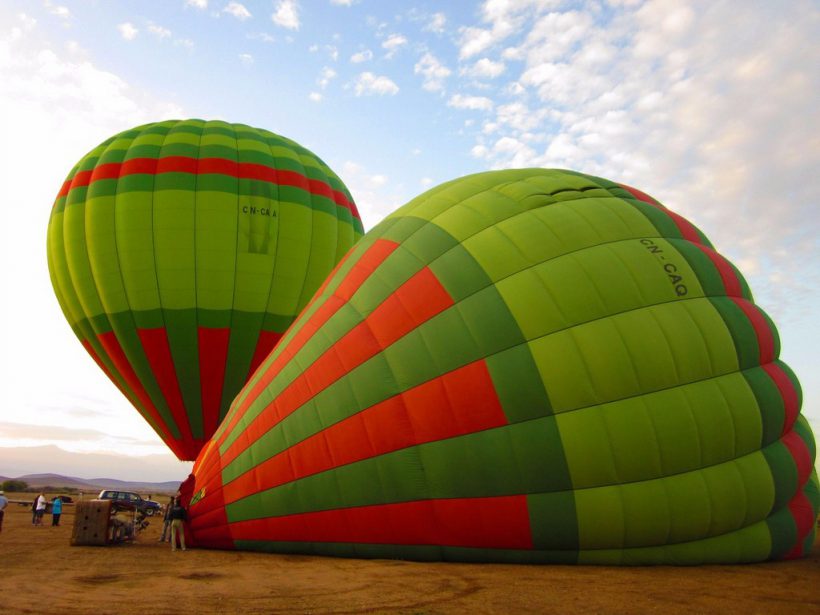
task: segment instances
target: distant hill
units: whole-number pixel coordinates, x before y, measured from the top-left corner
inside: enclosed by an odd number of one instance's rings
[[[173,493],[179,488],[179,481],[152,482],[128,481],[109,478],[101,478],[85,479],[48,473],[46,474],[30,474],[19,476],[14,479],[24,481],[31,487],[40,488],[48,486],[55,487],[75,488],[81,491],[94,491],[104,489],[115,489],[153,493]]]
[[[0,447],[0,474],[9,477],[32,477],[40,485],[42,477],[61,477],[70,487],[70,481],[79,482],[77,488],[94,487],[121,487],[126,484],[146,485],[145,490],[157,489],[157,484],[173,485],[173,490],[191,471],[191,462],[180,462],[169,453],[161,455],[131,456],[103,453],[84,453],[70,452],[53,445],[32,447]],[[47,478],[46,482],[52,482],[55,478]],[[101,476],[107,478],[87,478]]]

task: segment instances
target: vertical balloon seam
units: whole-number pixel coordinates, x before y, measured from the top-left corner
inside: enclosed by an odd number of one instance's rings
[[[170,371],[162,378],[166,381],[166,386],[160,386],[161,393],[169,407],[177,432],[174,438],[181,438],[181,443],[175,443],[186,458],[192,456],[193,436],[191,426],[188,420],[188,413],[180,386],[168,332],[168,308],[164,306],[162,288],[158,274],[157,276],[158,297],[161,322],[158,332],[159,341],[168,354],[169,361],[164,367]],[[152,234],[154,239],[152,243],[154,263],[154,270],[158,272],[158,261],[156,234],[158,230],[157,224],[157,213],[160,206],[156,199],[158,175],[157,168],[151,177],[150,201]],[[174,126],[178,125],[180,121],[172,120],[166,124],[152,126],[151,130],[155,130],[161,139],[157,147],[156,157],[158,161],[170,133]],[[166,387],[171,387],[174,392],[168,391]],[[194,305],[194,318],[196,318],[196,309]],[[165,370],[157,369],[159,373]],[[169,400],[169,394],[174,398]],[[194,214],[194,226],[196,219]]]
[[[154,408],[154,414],[149,407],[143,407],[140,413],[149,423],[154,429],[161,439],[165,440],[171,437],[172,432],[172,428],[168,423],[168,419],[160,413],[159,408]],[[117,208],[116,203],[119,192],[119,179],[114,177],[115,187],[112,206],[112,220],[115,230],[113,234],[113,241],[116,259],[120,260],[119,244],[116,231],[117,226],[116,217]],[[126,310],[131,314],[131,303],[128,296],[128,290],[122,275],[122,271],[118,268],[121,283],[123,290]],[[134,129],[133,134],[129,137],[131,141],[143,131],[139,129]],[[127,154],[128,145],[126,146],[121,155],[116,156],[122,160]],[[151,396],[146,392],[146,395],[149,401]],[[109,152],[108,147],[102,153]],[[113,322],[110,327],[114,332]],[[134,322],[134,328],[136,333],[136,322]],[[89,188],[91,184],[91,178],[89,178]],[[118,139],[112,138],[112,143]],[[121,165],[117,173],[118,176]],[[139,405],[135,406],[140,409]]]
[[[139,381],[147,396],[148,400],[154,405],[154,409],[157,414],[157,418],[161,419],[160,427],[162,431],[167,431],[168,435],[172,435],[174,427],[169,421],[169,417],[164,416],[162,412],[162,405],[157,406],[149,389],[144,381],[145,375],[136,363],[130,356],[135,352],[140,352],[141,348],[131,347],[131,345],[120,339],[120,332],[122,325],[127,327],[126,320],[130,320],[136,338],[131,341],[141,344],[138,326],[131,309],[126,287],[121,271],[118,271],[125,294],[126,306],[126,312],[121,315],[122,324],[114,325],[114,320],[119,317],[105,313],[105,317],[108,322],[113,336],[127,360],[134,370],[135,376]],[[132,146],[135,139],[151,129],[147,126],[145,130],[135,131],[128,137],[128,143],[122,153],[122,158],[127,157],[127,150]],[[116,228],[116,201],[119,195],[120,184],[118,178],[113,178],[116,183],[113,208],[114,212],[114,223]],[[105,309],[101,292],[97,283],[96,276],[91,276],[103,307]],[[91,185],[95,175],[92,170],[86,189],[87,194],[92,191]],[[87,201],[86,202],[86,224],[89,216]],[[118,241],[114,232],[114,245],[116,250]],[[86,250],[88,254],[88,245],[86,240],[85,245]],[[99,163],[99,159],[95,164],[95,170]],[[91,262],[91,258],[89,253],[89,265]],[[157,393],[162,396],[161,389]],[[119,254],[117,250],[117,258],[119,259]],[[101,155],[105,155],[106,149]]]

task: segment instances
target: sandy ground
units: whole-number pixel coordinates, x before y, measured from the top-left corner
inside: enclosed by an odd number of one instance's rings
[[[50,527],[51,515],[45,516],[45,526],[32,527],[29,509],[9,504],[0,538],[0,613],[78,613],[157,614],[220,613],[606,613],[820,613],[820,540],[809,557],[796,561],[740,566],[626,568],[452,564],[428,564],[383,560],[360,560],[200,550],[172,553],[167,543],[157,543],[161,522],[155,520],[134,542],[108,547],[71,547],[69,543],[73,522],[73,506],[67,506],[60,527]]]

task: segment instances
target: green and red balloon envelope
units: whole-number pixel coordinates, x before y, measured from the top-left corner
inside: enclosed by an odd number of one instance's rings
[[[213,433],[237,393],[343,255],[362,235],[361,221],[350,194],[338,177],[314,154],[290,140],[264,130],[217,121],[186,120],[148,124],[115,135],[87,154],[71,171],[54,204],[48,228],[48,259],[53,286],[66,318],[88,352],[180,459],[193,459]]]
[[[746,562],[801,556],[811,548],[819,500],[813,435],[800,412],[801,395],[797,378],[780,360],[777,330],[753,301],[744,279],[693,225],[636,189],[569,171],[528,169],[481,173],[446,183],[423,194],[385,219],[353,247],[234,401],[228,415],[200,455],[185,486],[193,538],[201,546],[292,553],[439,560],[632,564]]]

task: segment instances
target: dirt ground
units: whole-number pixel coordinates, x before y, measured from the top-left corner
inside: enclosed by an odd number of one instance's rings
[[[69,543],[74,519],[74,506],[65,506],[61,527],[51,527],[51,515],[44,517],[45,526],[32,526],[30,509],[10,503],[0,537],[0,610],[4,613],[114,613],[118,614],[259,613],[646,613],[820,613],[820,540],[808,558],[793,561],[741,566],[673,567],[636,568],[412,563],[386,560],[361,560],[201,550],[171,552],[167,543],[158,543],[161,521],[154,521],[134,542],[108,547],[71,547]]]

